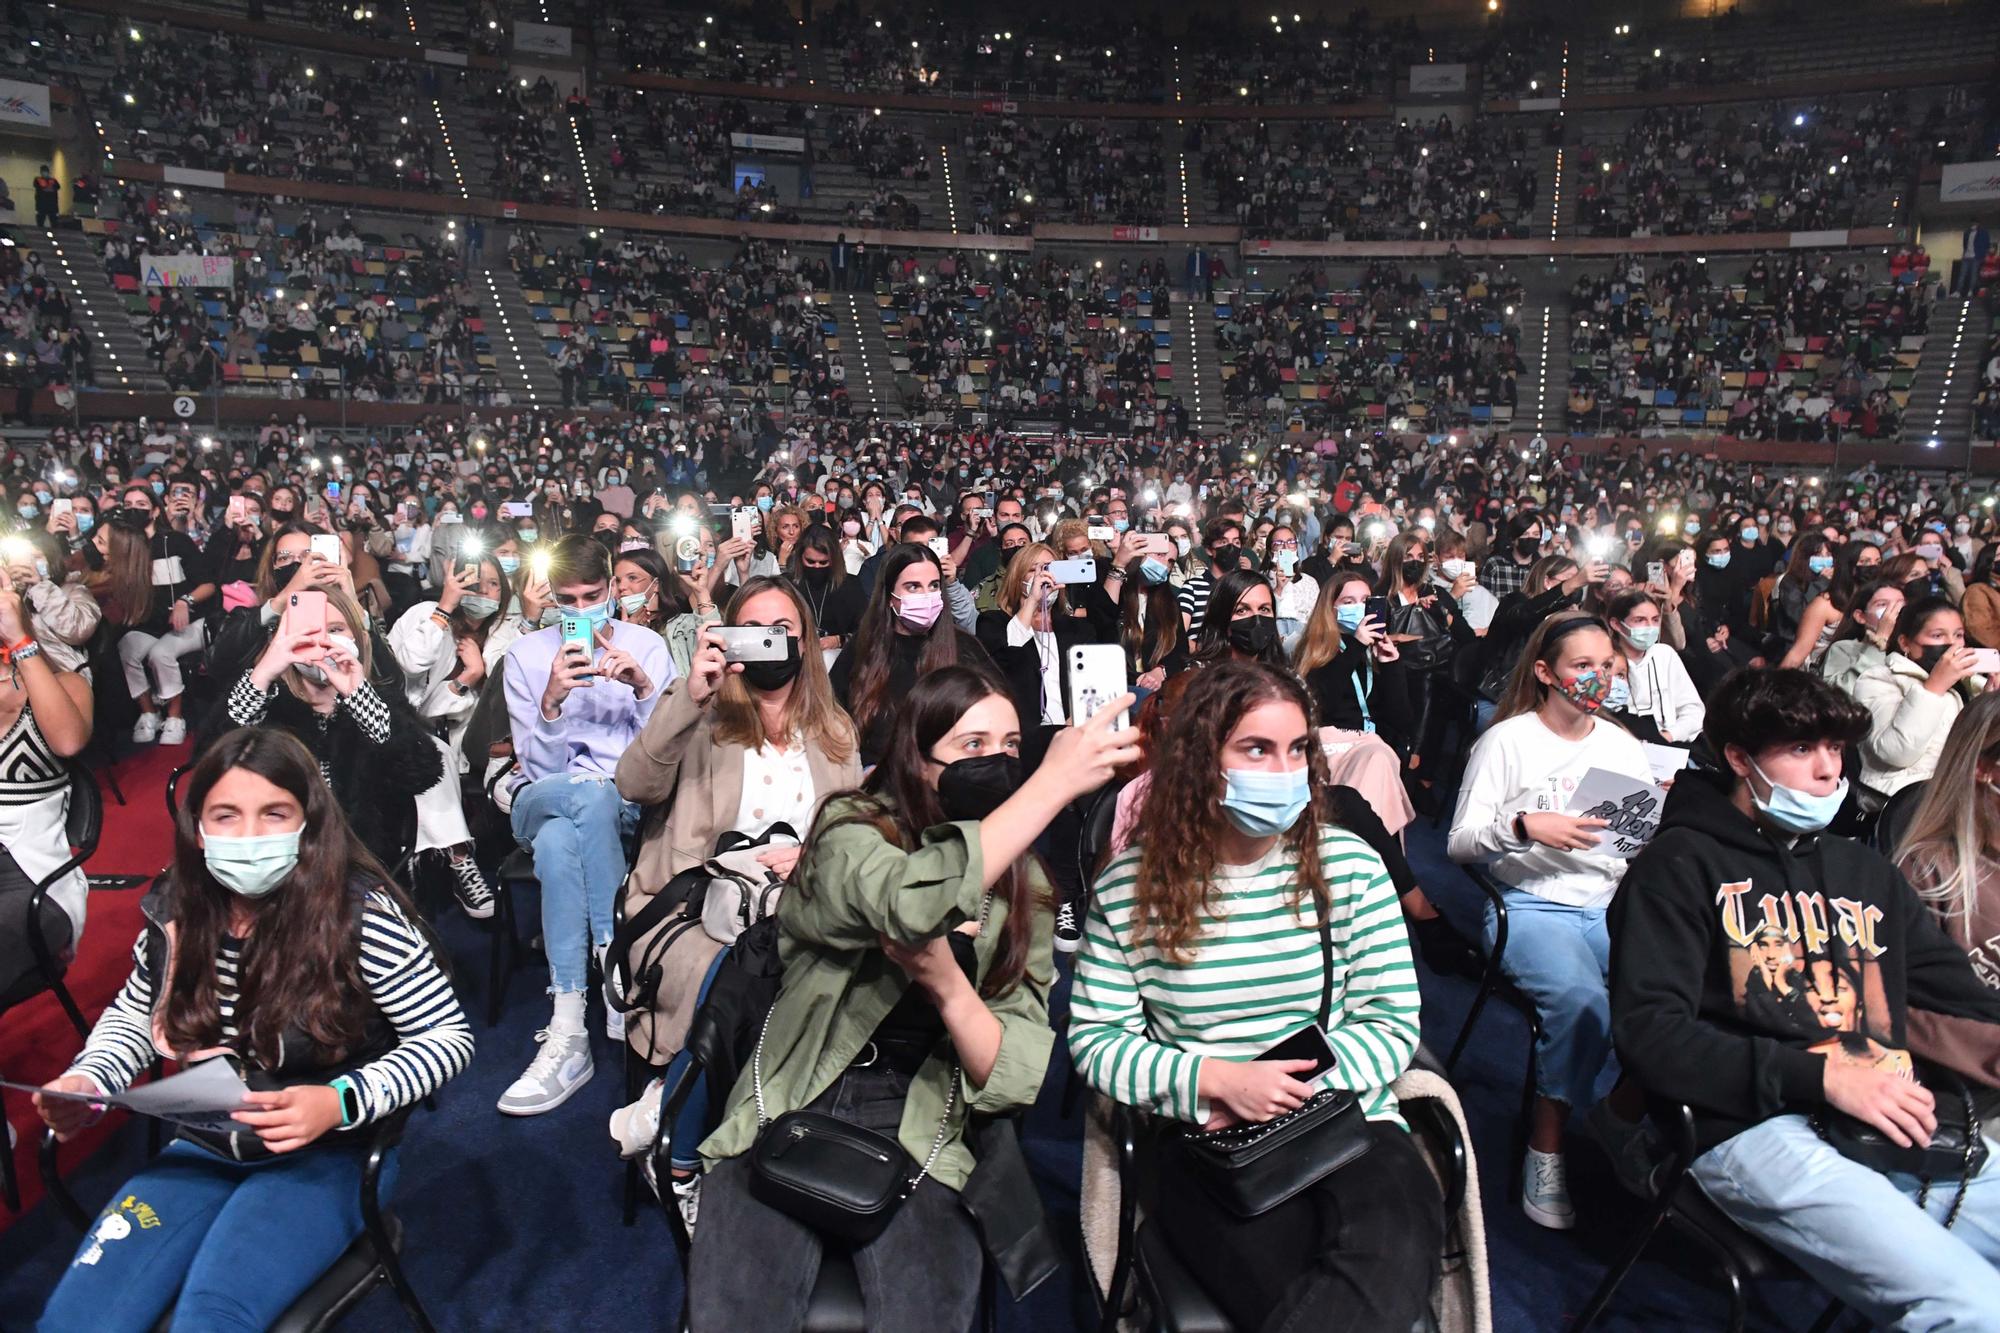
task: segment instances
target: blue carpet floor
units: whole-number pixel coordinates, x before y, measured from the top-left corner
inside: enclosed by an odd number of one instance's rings
[[[417,1115],[406,1140],[396,1208],[406,1224],[406,1270],[442,1330],[666,1329],[678,1313],[682,1285],[668,1234],[658,1212],[644,1211],[633,1229],[619,1224],[620,1170],[604,1125],[622,1090],[616,1053],[600,1036],[595,1080],[558,1111],[530,1121],[502,1117],[492,1106],[532,1054],[533,1033],[549,1016],[533,958],[514,979],[499,1026],[484,1028],[485,929],[451,912],[442,927],[480,1043],[471,1069],[441,1094],[436,1112]],[[1571,1153],[1580,1227],[1569,1233],[1548,1232],[1525,1220],[1512,1194],[1514,1128],[1525,1058],[1526,1026],[1511,1010],[1490,1004],[1454,1076],[1472,1122],[1485,1202],[1496,1328],[1541,1333],[1566,1328],[1628,1233],[1637,1206],[1610,1183],[1608,1168],[1582,1143]],[[1624,1285],[1602,1329],[1720,1329],[1727,1309],[1720,1285],[1700,1257],[1670,1237],[1661,1237]],[[52,1211],[42,1207],[0,1237],[0,1329],[26,1329],[75,1248],[76,1237]],[[1026,1148],[1057,1230],[1074,1238],[1081,1127],[1058,1114],[1065,1058],[1059,1049],[1042,1097],[1027,1121]],[[1018,1305],[1002,1303],[1002,1328],[1041,1331],[1095,1327],[1080,1263]],[[1410,858],[1424,887],[1457,923],[1476,926],[1477,892],[1443,857],[1443,834],[1422,820],[1408,831]],[[75,1170],[72,1185],[86,1207],[96,1209],[143,1160],[144,1131],[129,1125],[108,1148]],[[1804,1330],[1823,1308],[1825,1298],[1802,1282],[1768,1283],[1752,1293],[1752,1328]],[[1471,999],[1471,983],[1423,974],[1425,1037],[1439,1055],[1448,1050]],[[371,1295],[344,1323],[348,1330],[392,1330],[406,1326],[392,1294]]]

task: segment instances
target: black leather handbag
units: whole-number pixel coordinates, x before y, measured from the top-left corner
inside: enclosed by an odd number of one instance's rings
[[[1927,1146],[1904,1146],[1894,1143],[1877,1127],[1843,1112],[1833,1111],[1812,1117],[1812,1126],[1821,1138],[1847,1158],[1882,1173],[1901,1173],[1917,1176],[1921,1183],[1918,1206],[1925,1207],[1933,1181],[1957,1178],[1960,1187],[1944,1226],[1948,1229],[1955,1223],[1971,1180],[1979,1175],[1989,1157],[1972,1093],[1956,1075],[1927,1064],[1918,1065],[1919,1082],[1933,1091],[1937,1126]]]
[[[1240,1125],[1212,1132],[1189,1128],[1178,1139],[1188,1170],[1222,1207],[1239,1217],[1255,1217],[1283,1203],[1365,1153],[1373,1143],[1357,1097],[1350,1091],[1323,1090],[1289,1113],[1266,1122]],[[1322,904],[1319,929],[1323,960],[1323,985],[1319,1017],[1322,1030],[1330,1020],[1332,956],[1330,904]]]
[[[954,1071],[940,1125],[928,1158],[920,1167],[895,1138],[821,1112],[797,1109],[770,1121],[766,1113],[761,1075],[762,1031],[752,1061],[753,1089],[761,1132],[751,1152],[750,1194],[761,1202],[800,1221],[821,1235],[859,1247],[881,1235],[902,1203],[929,1173],[946,1141],[957,1096],[958,1079]]]

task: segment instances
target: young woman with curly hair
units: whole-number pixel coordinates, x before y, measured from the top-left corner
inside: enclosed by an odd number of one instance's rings
[[[1206,1131],[1272,1120],[1328,1089],[1352,1091],[1370,1123],[1371,1150],[1273,1209],[1245,1219],[1218,1205],[1188,1171],[1183,1135],[1162,1135],[1158,1144],[1158,1222],[1178,1255],[1239,1328],[1387,1329],[1408,1327],[1428,1301],[1444,1227],[1441,1199],[1389,1090],[1419,1043],[1419,994],[1394,886],[1381,860],[1360,838],[1330,822],[1326,767],[1316,740],[1311,698],[1295,675],[1259,662],[1224,660],[1194,673],[1154,754],[1139,843],[1118,855],[1098,879],[1076,971],[1069,1044],[1080,1074],[1106,1096]],[[1256,1057],[1316,1022],[1329,995],[1324,1028],[1338,1062],[1309,1083],[1297,1077],[1313,1063]]]

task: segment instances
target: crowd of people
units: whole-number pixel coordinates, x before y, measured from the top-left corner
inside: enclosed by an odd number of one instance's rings
[[[1503,966],[1541,1016],[1519,1207],[1542,1227],[1577,1226],[1568,1162],[1583,1133],[1639,1193],[1663,1152],[1648,1107],[1692,1105],[1707,1195],[1863,1315],[1893,1327],[1975,1326],[2000,1303],[1990,1169],[1921,1151],[1953,1120],[1976,1141],[2000,1083],[2000,1000],[1986,868],[2000,839],[2000,515],[1968,476],[1772,468],[1680,452],[1369,433],[1315,447],[828,421],[749,438],[677,415],[620,425],[561,416],[450,420],[347,439],[297,421],[218,441],[162,424],[65,427],[5,458],[0,645],[12,683],[0,882],[0,995],[46,987],[21,907],[62,958],[85,940],[82,873],[35,892],[64,856],[65,762],[92,741],[192,747],[171,869],[154,891],[131,977],[51,1092],[116,1093],[152,1059],[222,1048],[277,1076],[222,1137],[187,1134],[120,1197],[254,1200],[316,1219],[277,1250],[215,1210],[184,1205],[143,1236],[99,1222],[49,1300],[44,1329],[282,1309],[355,1234],[356,1130],[406,1111],[466,1067],[472,1044],[408,881],[447,885],[436,911],[493,914],[492,866],[518,846],[538,873],[551,1014],[495,1109],[522,1118],[556,1110],[594,1075],[594,1029],[670,1070],[610,1122],[689,1236],[693,1327],[797,1328],[826,1235],[852,1247],[872,1328],[967,1324],[996,1233],[971,1213],[1009,1170],[968,1119],[1032,1104],[1057,1041],[1046,999],[1064,955],[1076,955],[1067,1048],[1085,1085],[1160,1122],[1153,1216],[1186,1267],[1242,1327],[1405,1328],[1429,1303],[1446,1246],[1444,1205],[1391,1087],[1415,1060],[1425,989],[1495,945],[1496,911],[1462,938],[1403,851],[1417,813],[1449,817],[1448,855],[1486,874],[1510,924]],[[1216,1177],[1211,1142],[1346,1102],[1367,1156],[1248,1209]],[[775,1134],[832,1134],[913,1171],[900,1204],[865,1216],[795,1202],[810,1185],[760,1151]],[[1886,1175],[1844,1152],[1870,1134],[1924,1165]],[[1330,1060],[1255,1057],[1317,1026]],[[672,274],[663,255],[593,256],[593,276],[625,265]],[[41,1113],[66,1136],[89,1111],[49,1094]],[[1117,802],[1108,842],[1085,846],[1099,801]],[[713,1005],[742,1040],[690,1036]]]

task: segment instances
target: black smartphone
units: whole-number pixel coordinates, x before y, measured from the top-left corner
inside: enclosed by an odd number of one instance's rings
[[[1390,606],[1387,598],[1376,597],[1368,599],[1364,605],[1364,618],[1373,618],[1385,632],[1390,625]]]
[[[1324,1031],[1315,1023],[1297,1030],[1255,1058],[1259,1060],[1292,1060],[1309,1059],[1315,1062],[1312,1070],[1296,1072],[1292,1077],[1309,1084],[1337,1065],[1337,1058]]]

